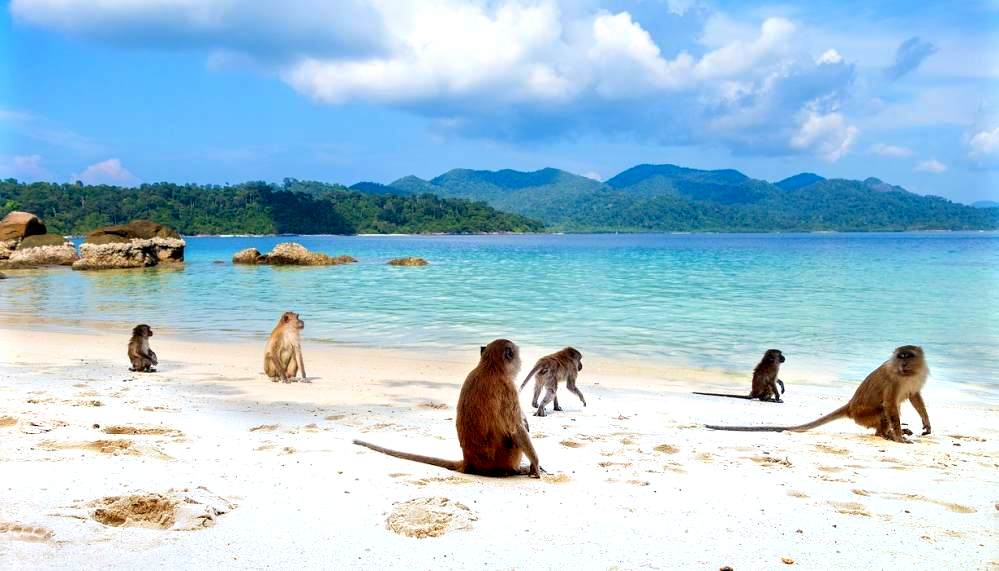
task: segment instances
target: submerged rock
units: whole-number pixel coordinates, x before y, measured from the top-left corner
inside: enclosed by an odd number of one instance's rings
[[[46,234],[47,230],[45,226],[36,215],[27,212],[13,211],[6,215],[0,222],[0,242],[5,242],[13,240],[19,240],[29,236]]]
[[[299,265],[308,266],[323,266],[356,263],[356,259],[350,256],[331,256],[324,254],[310,251],[298,243],[289,242],[276,245],[270,253],[263,255],[255,248],[246,249],[236,253],[233,257],[233,264]]]
[[[138,220],[126,224],[103,227],[88,233],[85,242],[80,248],[81,259],[73,264],[73,268],[79,270],[122,269],[156,266],[161,263],[178,263],[183,261],[186,243],[175,230],[164,225],[146,220]]]
[[[393,259],[387,262],[388,265],[397,266],[425,266],[430,265],[428,261],[422,258],[416,257],[406,257],[402,258]]]

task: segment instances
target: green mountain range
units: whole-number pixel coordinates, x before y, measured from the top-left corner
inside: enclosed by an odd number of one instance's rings
[[[864,180],[826,179],[813,173],[801,173],[775,183],[753,179],[736,170],[699,170],[670,165],[637,165],[603,182],[551,168],[530,172],[456,169],[427,181],[410,175],[387,186],[409,193],[432,193],[442,197],[481,200],[497,208],[540,220],[552,231],[889,231],[942,229],[951,230],[999,229],[999,211],[974,208],[934,196],[921,196],[874,178]]]

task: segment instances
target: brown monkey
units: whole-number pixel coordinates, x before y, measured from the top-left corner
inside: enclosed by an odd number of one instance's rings
[[[862,426],[876,429],[876,435],[898,442],[912,442],[904,437],[913,433],[907,429],[902,430],[900,418],[900,404],[907,398],[921,417],[924,435],[930,434],[931,428],[927,411],[920,392],[925,383],[929,370],[925,362],[923,350],[919,346],[907,345],[896,348],[891,358],[867,376],[857,389],[848,403],[831,413],[807,424],[786,427],[764,426],[755,427],[706,425],[712,429],[721,430],[782,432],[786,431],[803,432],[843,417],[849,417]]]
[[[140,324],[133,328],[132,335],[128,344],[128,356],[132,366],[129,370],[135,372],[155,372],[154,366],[158,365],[158,359],[156,354],[149,346],[149,339],[153,334],[151,328],[145,324]]]
[[[785,358],[780,350],[774,349],[769,349],[754,369],[752,380],[751,391],[749,395],[739,395],[716,393],[696,392],[692,394],[711,396],[717,396],[746,399],[756,399],[778,403],[782,403],[780,396],[785,390],[784,383],[778,377],[779,370],[781,363],[785,362]],[[780,388],[778,393],[778,384]]]
[[[280,380],[287,383],[296,377],[300,371],[303,382],[307,378],[301,349],[300,330],[304,328],[304,323],[297,313],[288,311],[283,313],[277,325],[272,332],[266,346],[264,358],[264,370],[274,383]]]
[[[521,366],[518,346],[507,339],[499,339],[480,349],[480,363],[468,374],[461,388],[456,411],[456,428],[463,459],[458,462],[393,450],[357,440],[353,443],[396,457],[429,464],[464,473],[493,476],[528,475],[539,479],[541,470],[538,458],[528,433],[527,423],[520,407],[514,380]],[[525,453],[530,463],[530,467],[521,467],[520,460]]]
[[[555,353],[540,358],[520,386],[522,391],[533,375],[537,374],[532,406],[538,408],[534,416],[546,417],[545,408],[548,403],[554,401],[554,411],[562,411],[556,396],[559,381],[564,381],[568,390],[577,395],[586,407],[586,402],[581,391],[577,388],[575,383],[578,372],[582,370],[581,353],[572,347],[567,347]],[[540,405],[538,399],[543,388],[547,390]]]

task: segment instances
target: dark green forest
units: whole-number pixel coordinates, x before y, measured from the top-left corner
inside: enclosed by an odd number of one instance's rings
[[[60,184],[41,182],[27,184],[9,178],[0,182],[0,217],[13,210],[31,211],[43,220],[50,232],[77,235],[105,225],[121,223],[136,219],[149,219],[172,227],[182,234],[276,234],[441,233],[530,232],[542,230],[543,224],[520,215],[500,212],[482,202],[460,199],[446,199],[429,194],[409,195],[364,193],[325,183],[287,179],[281,184],[251,182],[230,186],[161,183],[145,184],[134,188],[100,185]]]

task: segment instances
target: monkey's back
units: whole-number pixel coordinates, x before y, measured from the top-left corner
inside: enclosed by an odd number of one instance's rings
[[[518,469],[522,452],[514,443],[514,434],[522,416],[515,386],[500,370],[477,368],[468,375],[462,387],[456,412],[456,428],[463,455],[465,471],[475,473],[504,473]]]

